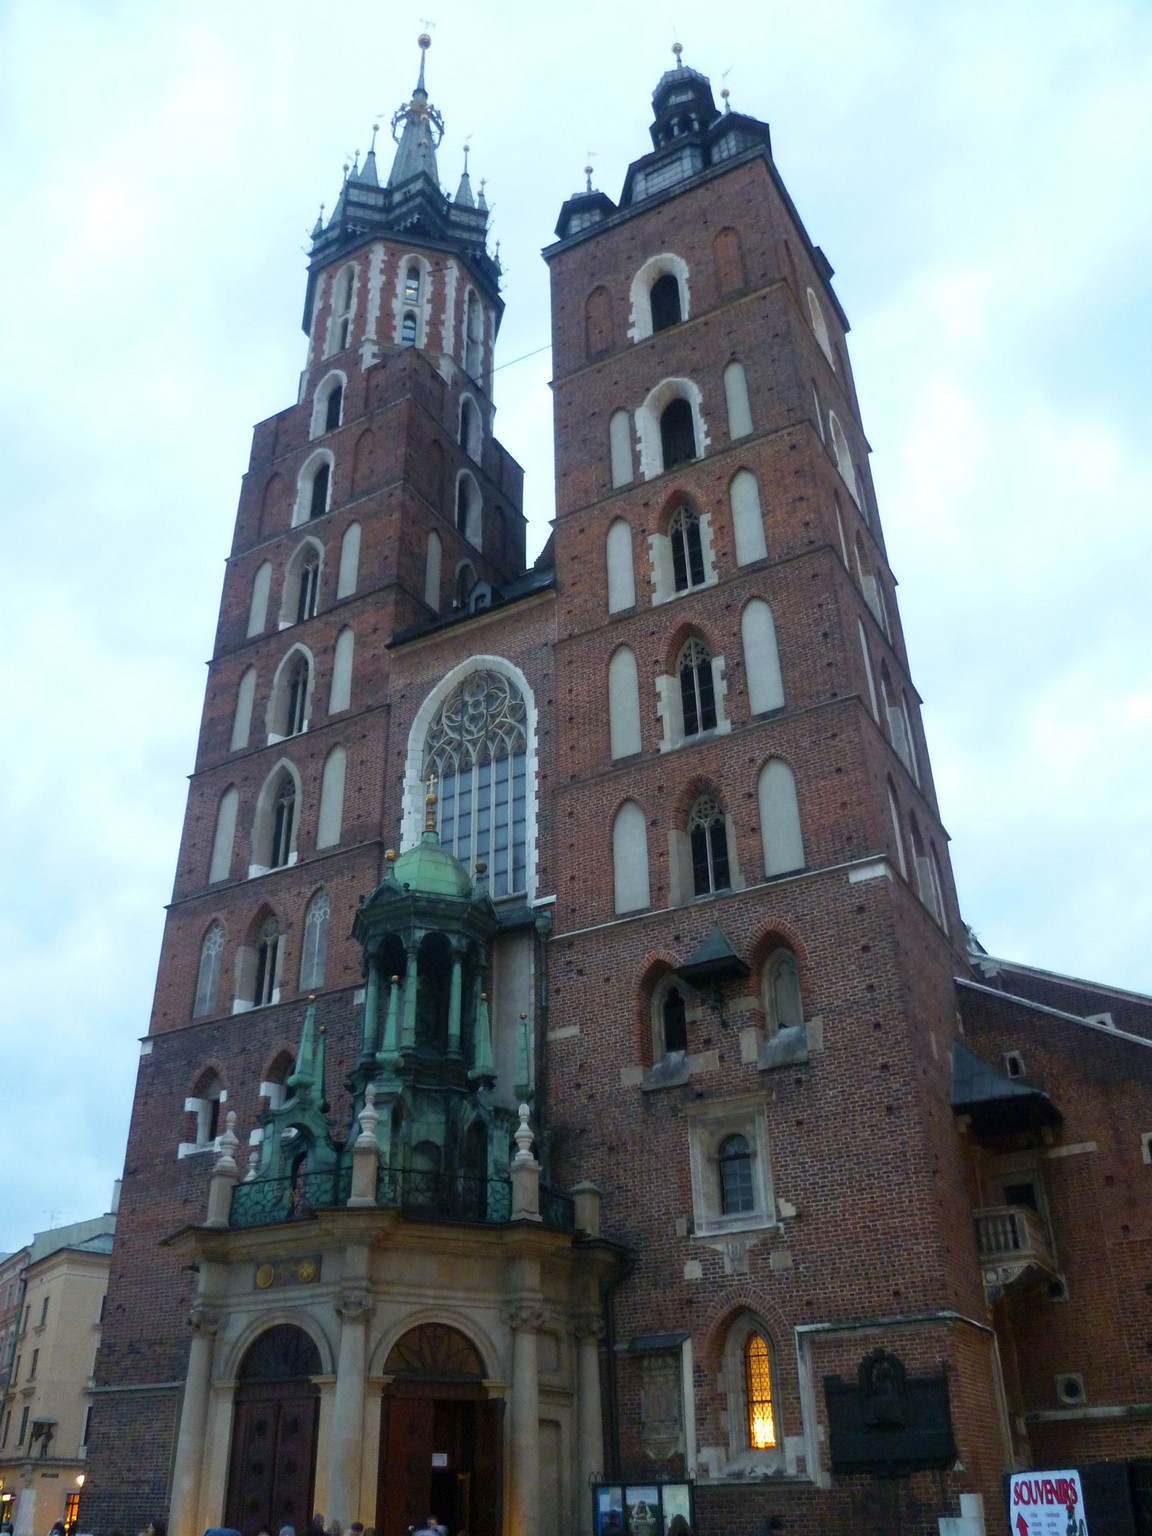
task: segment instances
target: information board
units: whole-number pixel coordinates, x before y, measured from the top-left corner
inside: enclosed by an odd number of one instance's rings
[[[1084,1510],[1084,1499],[1079,1473],[1074,1470],[1060,1471],[1037,1471],[1011,1474],[1009,1491],[1009,1513],[1012,1536],[1090,1536]]]

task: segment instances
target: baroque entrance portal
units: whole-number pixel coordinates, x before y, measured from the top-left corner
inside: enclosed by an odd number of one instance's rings
[[[287,1523],[303,1531],[310,1520],[314,1481],[319,1393],[312,1379],[323,1369],[316,1345],[302,1329],[282,1324],[261,1335],[248,1350],[241,1365],[236,1395],[225,1524],[247,1536],[255,1536],[262,1527],[275,1531]]]
[[[483,1383],[484,1365],[473,1344],[455,1328],[432,1323],[413,1329],[396,1343],[385,1362],[384,1372],[393,1379],[385,1390],[382,1408],[377,1528],[381,1536],[401,1536],[432,1512],[452,1532],[467,1528],[471,1536],[499,1536],[502,1526],[502,1402],[489,1400]]]

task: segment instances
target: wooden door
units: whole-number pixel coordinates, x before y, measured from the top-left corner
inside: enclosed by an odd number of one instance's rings
[[[380,1536],[404,1536],[410,1526],[422,1523],[429,1512],[434,1403],[430,1398],[386,1396],[383,1404],[378,1504],[376,1526]]]
[[[284,1396],[267,1395],[236,1401],[231,1461],[225,1520],[228,1526],[250,1536],[264,1527],[275,1530],[288,1523],[303,1531],[310,1517],[318,1417],[316,1395]]]

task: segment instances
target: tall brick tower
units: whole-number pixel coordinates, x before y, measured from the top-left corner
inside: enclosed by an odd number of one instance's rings
[[[384,186],[372,150],[314,233],[305,316],[309,345],[297,403],[257,428],[239,507],[150,1029],[144,1042],[97,1379],[85,1521],[100,1531],[170,1509],[174,1536],[302,1522],[315,1509],[398,1536],[429,1509],[478,1536],[554,1533],[916,1530],[956,1511],[960,1492],[994,1494],[1011,1446],[972,1232],[973,1193],[949,1101],[961,928],[829,264],[809,240],[774,165],[766,124],[716,105],[707,79],[678,60],[653,95],[652,151],[629,167],[619,205],[589,186],[566,203],[547,259],[552,273],[557,486],[555,540],[526,571],[520,471],[492,436],[491,357],[502,305],[482,207],[465,172],[454,199],[440,191],[435,157],[443,126],[424,86],[393,120],[398,151]]]
[[[828,1486],[831,1463],[821,1377],[855,1377],[863,1356],[883,1348],[912,1372],[946,1372],[967,1485],[993,1489],[1005,1455],[994,1355],[971,1240],[971,1204],[948,1100],[961,925],[868,464],[868,452],[829,263],[808,238],[772,159],[767,125],[715,105],[708,81],[678,60],[653,95],[652,152],[629,167],[619,206],[591,188],[566,202],[547,258],[552,273],[557,485],[556,904],[549,1083],[555,1176],[591,1179],[605,1190],[604,1228],[636,1254],[635,1268],[615,1298],[616,1404],[625,1465],[652,1464],[675,1440],[696,1475],[700,1530],[864,1529],[875,1515],[872,1484]],[[889,1489],[927,1513],[934,1498],[916,1477]],[[676,1423],[648,1422],[652,1400],[680,1403]]]

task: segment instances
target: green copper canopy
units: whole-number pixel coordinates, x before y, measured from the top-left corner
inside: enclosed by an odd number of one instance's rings
[[[412,895],[468,898],[474,894],[472,880],[459,860],[441,845],[435,830],[425,830],[418,845],[397,857],[392,869],[392,877],[402,889],[406,887]]]

